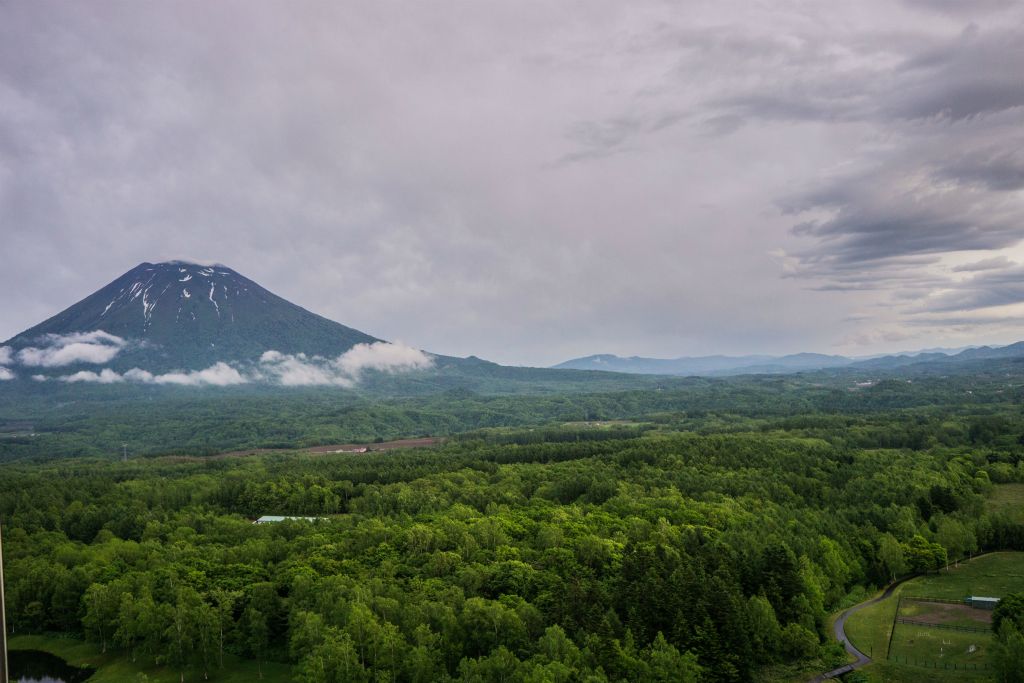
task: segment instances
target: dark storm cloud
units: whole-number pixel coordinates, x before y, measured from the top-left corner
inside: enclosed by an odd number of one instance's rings
[[[806,39],[795,44],[763,41],[746,55],[743,62],[763,61],[776,70],[751,88],[712,100],[709,104],[743,120],[806,122],[860,121],[891,125],[926,120],[930,123],[954,122],[1024,106],[1024,46],[1022,26],[981,30],[972,24],[956,36],[933,40],[898,33],[859,39],[840,49],[829,36]],[[850,49],[857,51],[859,59],[849,59]]]
[[[898,57],[892,66],[869,66],[845,86],[842,97],[822,97],[815,82],[804,83],[797,92],[771,94],[767,104],[752,97],[743,102],[742,111],[748,117],[857,122],[878,128],[884,138],[874,149],[853,162],[860,170],[840,172],[779,203],[786,213],[808,217],[794,225],[793,234],[813,240],[813,245],[796,255],[802,264],[795,272],[833,282],[818,287],[837,289],[885,287],[877,278],[894,257],[1003,249],[1015,245],[1024,237],[1024,205],[1010,193],[1024,186],[1024,164],[1018,150],[1024,147],[1024,78],[1024,33],[1019,24],[1013,28],[980,29],[973,24],[954,37],[927,43],[915,39],[902,46],[897,40],[887,48]],[[841,281],[842,267],[852,264],[863,270],[863,282],[853,285]]]
[[[1012,7],[1018,0],[971,0],[967,2],[963,0],[903,0],[908,6],[937,12],[950,14],[956,16],[974,16],[980,11],[993,11]]]
[[[971,331],[980,326],[991,327],[1018,327],[1024,324],[1024,316],[998,315],[919,315],[906,319],[906,325],[931,328],[956,327]]]
[[[952,272],[975,272],[1002,269],[1010,267],[1014,264],[1005,256],[998,256],[970,263],[960,265],[952,268]]]
[[[1011,192],[1024,189],[1024,148],[1011,146],[1020,140],[1014,139],[1008,147],[1005,142],[996,147],[969,151],[959,158],[952,159],[936,173],[937,179],[967,184],[975,184],[986,190],[996,192]]]
[[[1013,264],[1004,268],[981,271],[961,282],[956,283],[950,290],[930,298],[922,304],[922,309],[932,313],[969,311],[1016,304],[1024,302],[1024,265]]]
[[[803,255],[806,262],[813,264],[857,264],[872,269],[892,257],[964,251],[992,250],[1013,245],[1024,236],[1024,212],[1018,207],[1003,205],[999,211],[992,211],[997,200],[960,185],[936,192],[929,177],[915,179],[909,170],[898,169],[876,169],[870,173],[831,181],[826,187],[809,192],[784,205],[788,213],[822,212],[828,216],[799,223],[792,229],[797,236],[815,238],[817,245]]]

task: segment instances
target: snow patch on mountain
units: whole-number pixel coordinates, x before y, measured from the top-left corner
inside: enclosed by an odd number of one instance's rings
[[[158,299],[151,301],[147,298],[151,287],[148,287],[144,290],[142,298],[144,319],[148,325],[151,320],[153,310],[157,303]]]
[[[210,302],[214,305],[218,318],[220,317],[220,307],[214,299],[214,292],[216,285],[215,283],[211,283],[208,297]]]

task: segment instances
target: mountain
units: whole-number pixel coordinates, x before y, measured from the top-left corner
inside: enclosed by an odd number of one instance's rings
[[[600,370],[625,373],[694,376],[720,376],[742,374],[776,374],[846,366],[854,362],[852,358],[812,353],[800,353],[778,357],[762,355],[730,356],[719,355],[670,359],[660,359],[637,357],[625,358],[608,354],[596,355],[575,359],[553,366],[557,369]]]
[[[159,263],[142,263],[74,305],[3,343],[16,353],[24,349],[45,349],[55,343],[93,342],[101,346],[116,346],[120,343],[99,333],[125,340],[123,348],[102,365],[118,371],[138,367],[155,372],[175,369],[198,370],[218,362],[252,361],[271,349],[287,354],[299,353],[335,357],[360,343],[374,343],[379,339],[315,314],[285,300],[224,265],[207,266],[178,261]],[[67,366],[93,365],[97,363],[72,363]],[[105,354],[99,350],[95,358],[102,359]]]
[[[1008,361],[1024,359],[1024,341],[1000,347],[985,346],[956,349],[934,349],[865,358],[857,358],[811,353],[801,353],[776,357],[760,355],[684,357],[673,359],[660,359],[637,357],[623,357],[607,354],[589,356],[570,360],[552,367],[559,369],[600,370],[619,373],[713,377],[753,374],[784,374],[822,370],[841,371],[845,370],[866,372],[913,371],[941,372],[955,368],[968,368],[974,363],[989,361]]]
[[[0,392],[67,392],[73,384],[83,391],[90,385],[147,386],[221,386],[248,385],[255,390],[268,387],[333,386],[359,389],[381,395],[424,395],[450,391],[469,391],[487,394],[619,390],[663,385],[662,378],[618,374],[503,366],[474,357],[462,358],[433,354],[383,340],[315,314],[276,295],[228,267],[175,261],[141,264],[60,313],[0,344]],[[32,382],[30,378],[63,381]]]

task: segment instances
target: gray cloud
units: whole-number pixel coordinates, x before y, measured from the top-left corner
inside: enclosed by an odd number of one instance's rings
[[[41,1],[0,5],[0,287],[20,295],[5,302],[0,339],[27,329],[140,262],[178,258],[223,262],[300,305],[383,338],[401,338],[436,352],[544,364],[600,350],[665,356],[725,352],[827,349],[870,323],[844,321],[852,311],[878,311],[894,292],[927,294],[949,286],[936,261],[950,251],[975,250],[981,260],[1019,240],[1021,119],[1021,6],[995,2],[955,4],[875,0],[843,6],[694,1],[685,13],[663,1],[468,4],[442,0],[427,7],[390,2],[276,5],[268,2],[91,3],[87,6]]]
[[[1021,26],[980,29],[973,23],[957,35],[929,39],[906,33],[882,33],[856,37],[846,45],[837,45],[833,36],[806,36],[797,41],[762,39],[756,45],[748,44],[738,53],[751,69],[756,69],[755,60],[771,64],[775,71],[736,92],[714,98],[709,104],[742,121],[835,122],[862,122],[891,125],[926,122],[931,125],[961,121],[1024,106],[1024,90],[1019,75],[1024,63]]]
[[[1024,189],[1024,149],[1007,147],[1004,143],[988,149],[971,150],[961,157],[951,159],[947,165],[937,171],[936,176],[940,179],[960,183],[977,185],[986,190],[996,192],[1011,192]]]
[[[1010,267],[982,271],[962,282],[956,284],[953,289],[936,295],[922,303],[922,308],[930,312],[949,312],[966,311],[1015,304],[1024,302],[1024,266],[1013,263]]]
[[[991,251],[1012,247],[1024,239],[1024,205],[1012,191],[1017,182],[1013,153],[993,153],[995,139],[1009,151],[1024,144],[1022,113],[1004,113],[984,120],[917,128],[873,158],[863,159],[861,169],[846,171],[824,179],[812,187],[781,202],[784,212],[807,218],[793,226],[794,234],[813,241],[797,256],[806,271],[816,277],[837,277],[845,266],[856,265],[869,277],[886,268],[888,259],[936,255],[965,251]]]
[[[1007,257],[1002,255],[952,267],[953,272],[973,272],[1004,269],[1015,265]]]
[[[1018,328],[1024,324],[1024,316],[988,315],[917,315],[909,318],[905,321],[907,325],[932,328],[947,327],[958,327],[969,331],[980,327],[1003,326]]]
[[[1013,7],[1017,0],[971,0],[971,2],[964,2],[960,0],[903,0],[908,6],[961,16],[971,16],[976,14]]]

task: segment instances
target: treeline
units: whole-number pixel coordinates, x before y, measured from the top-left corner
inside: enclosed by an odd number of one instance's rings
[[[842,658],[824,634],[826,614],[898,574],[941,569],[950,560],[988,548],[1024,548],[1024,527],[1008,517],[986,513],[983,504],[995,481],[1021,481],[1015,446],[993,438],[986,446],[942,445],[939,436],[951,430],[970,438],[972,417],[925,421],[937,440],[923,450],[851,447],[864,420],[841,423],[799,419],[746,433],[710,434],[676,433],[628,427],[570,440],[559,430],[537,444],[533,432],[477,435],[426,451],[320,456],[277,455],[178,462],[171,459],[114,463],[75,461],[34,467],[6,466],[0,479],[0,512],[6,520],[9,620],[15,632],[53,630],[78,633],[128,656],[158,660],[190,677],[216,676],[223,652],[292,663],[298,681],[745,681],[774,664]],[[323,521],[255,525],[249,519],[262,514],[322,515]]]
[[[841,373],[727,378],[639,378],[645,389],[622,391],[622,382],[597,379],[590,386],[582,378],[604,373],[567,373],[577,379],[563,384],[581,393],[569,394],[556,382],[525,394],[481,393],[458,387],[442,390],[447,384],[438,377],[432,391],[420,385],[406,387],[413,395],[384,399],[369,386],[356,391],[270,387],[186,388],[138,386],[59,385],[32,382],[0,383],[0,423],[30,422],[35,433],[0,434],[0,462],[75,457],[119,457],[126,442],[131,456],[176,453],[202,456],[237,449],[307,446],[431,435],[440,436],[500,428],[532,426],[543,430],[557,423],[619,420],[657,421],[668,428],[707,432],[750,431],[792,420],[866,419],[860,428],[833,430],[828,426],[808,429],[832,438],[846,439],[850,447],[914,448],[971,443],[1004,445],[1024,435],[1024,422],[1015,408],[1023,398],[1021,366],[990,375],[888,379],[866,386],[856,386],[860,376]],[[938,428],[934,421],[951,421],[964,427],[964,433]],[[895,411],[906,417],[900,425],[884,422]],[[976,425],[964,425],[962,417],[975,415]],[[401,396],[400,382],[389,388]],[[534,370],[540,377],[549,371]]]

